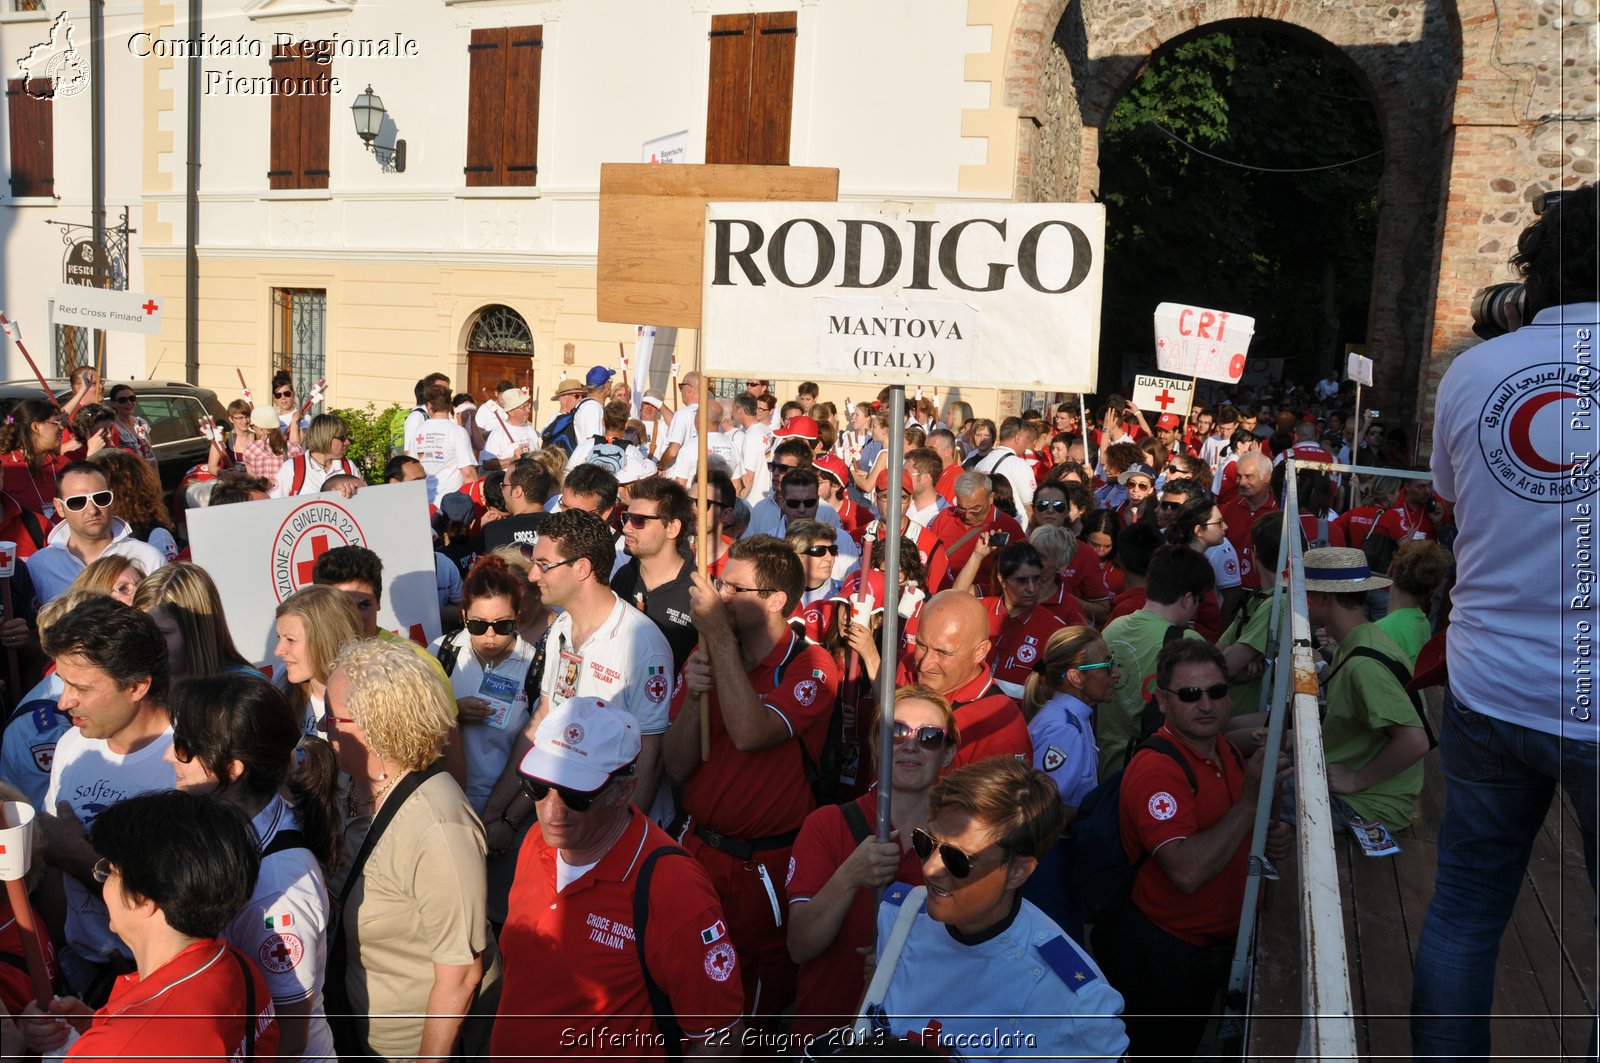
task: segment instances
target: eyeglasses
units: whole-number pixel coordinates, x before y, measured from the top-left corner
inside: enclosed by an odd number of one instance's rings
[[[1219,518],[1218,520],[1205,522],[1199,526],[1205,527],[1209,527],[1221,524],[1225,524],[1225,519]]]
[[[1161,688],[1177,697],[1180,701],[1190,704],[1198,703],[1203,696],[1213,701],[1219,701],[1227,697],[1230,689],[1226,683],[1219,683],[1205,687]]]
[[[825,556],[839,556],[839,547],[835,544],[815,544],[805,548],[800,552],[809,557],[818,558]]]
[[[733,508],[734,503],[730,502],[725,502],[718,499],[706,499],[705,504],[708,510],[717,509],[729,509]],[[698,498],[691,498],[691,502],[697,507],[702,503]]]
[[[898,745],[914,735],[916,744],[922,748],[934,751],[940,750],[945,746],[948,736],[946,728],[930,725],[915,728],[897,719],[893,724],[892,733],[893,741]]]
[[[712,580],[714,588],[731,594],[754,593],[764,596],[773,593],[773,589],[766,588],[744,587],[721,578]]]
[[[947,842],[940,842],[922,828],[918,828],[913,831],[912,840],[913,849],[920,860],[927,861],[937,847],[944,865],[955,879],[966,879],[972,873],[976,858]]]
[[[1073,666],[1077,671],[1084,672],[1103,669],[1112,669],[1116,667],[1116,663],[1114,657],[1108,657],[1106,660],[1101,662],[1089,663]]]
[[[136,396],[130,394],[114,398],[111,401],[115,404],[130,404],[136,402]]]
[[[557,568],[575,563],[581,557],[576,557],[558,562],[546,562],[535,559],[533,555],[535,547],[533,543],[520,543],[519,547],[523,558],[538,568],[543,574]]]
[[[273,391],[273,398],[293,398],[295,393],[291,390]]]
[[[666,518],[660,515],[653,515],[628,512],[624,514],[622,518],[627,525],[637,530],[645,528],[651,521],[660,520],[664,522]]]
[[[79,512],[84,510],[91,501],[98,509],[108,509],[112,504],[114,497],[114,492],[108,489],[95,492],[70,496],[62,499],[65,509],[70,512]]]
[[[1065,512],[1067,508],[1067,501],[1064,499],[1058,499],[1042,500],[1036,499],[1034,503],[1034,507],[1037,511],[1044,512]]]
[[[96,882],[102,884],[106,883],[113,872],[113,868],[109,860],[105,858],[100,858],[95,864],[92,870],[92,876]]]
[[[516,631],[516,618],[506,618],[498,620],[471,619],[465,620],[465,626],[471,635],[481,636],[492,629],[496,635],[504,636],[509,635]]]
[[[818,498],[800,499],[786,498],[783,500],[786,508],[795,509],[815,508],[818,504]]]
[[[553,790],[566,807],[575,812],[587,812],[594,803],[619,781],[633,775],[636,765],[630,765],[611,775],[606,783],[594,791],[579,791],[523,777],[521,781],[522,790],[535,802],[542,801]]]

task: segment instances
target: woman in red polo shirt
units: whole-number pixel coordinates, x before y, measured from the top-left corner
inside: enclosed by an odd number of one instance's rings
[[[896,881],[917,885],[923,882],[922,864],[911,849],[912,832],[927,824],[928,792],[953,759],[959,735],[949,701],[915,684],[898,689],[892,708],[895,739],[891,797],[891,841],[875,841],[876,791],[847,804],[822,806],[807,817],[793,846],[787,885],[789,904],[788,949],[799,967],[791,1032],[796,1038],[816,1036],[851,1021],[865,988],[861,948],[871,944],[873,933],[873,890]],[[877,761],[879,728],[875,720],[872,731],[872,758]]]
[[[998,551],[994,571],[994,593],[983,595],[974,587],[977,571],[992,550],[992,532],[980,536],[974,550],[952,589],[969,591],[983,598],[989,621],[990,656],[988,661],[996,684],[1013,698],[1022,698],[1027,681],[1051,634],[1070,624],[1087,624],[1086,618],[1071,597],[1054,611],[1039,605],[1045,591],[1044,562],[1037,549],[1026,541],[1010,543]]]

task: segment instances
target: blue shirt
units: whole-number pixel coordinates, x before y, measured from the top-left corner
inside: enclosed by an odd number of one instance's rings
[[[49,783],[56,745],[62,734],[71,727],[70,718],[55,708],[63,687],[61,680],[53,671],[23,698],[17,714],[6,727],[0,742],[0,778],[19,789],[35,809],[41,809]]]
[[[1098,750],[1092,730],[1092,708],[1070,693],[1058,692],[1038,712],[1028,724],[1033,751],[1034,767],[1049,774],[1055,782],[1065,805],[1075,809],[1098,782]]]

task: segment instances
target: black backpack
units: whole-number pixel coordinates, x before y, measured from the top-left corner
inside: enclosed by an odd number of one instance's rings
[[[566,450],[569,455],[576,450],[577,439],[574,421],[576,410],[576,406],[573,411],[557,415],[541,433],[541,441],[544,446],[559,446]]]
[[[1130,761],[1140,745],[1155,735],[1165,721],[1163,712],[1153,694],[1145,703],[1140,715],[1140,726],[1138,735],[1129,740],[1123,762],[1125,766]],[[1187,628],[1179,625],[1170,625],[1163,637],[1163,646],[1183,636]]]
[[[1361,549],[1366,557],[1369,569],[1374,575],[1386,575],[1399,545],[1394,539],[1379,530],[1379,523],[1391,507],[1384,507],[1376,516],[1369,532],[1363,541]]]
[[[1413,707],[1428,740],[1430,750],[1437,748],[1439,743],[1428,716],[1422,695],[1418,692],[1409,690],[1408,685],[1412,678],[1410,671],[1396,659],[1370,646],[1359,646],[1352,650],[1349,655],[1327,674],[1324,689],[1329,689],[1333,675],[1352,659],[1359,657],[1371,658],[1383,664],[1406,694]]]

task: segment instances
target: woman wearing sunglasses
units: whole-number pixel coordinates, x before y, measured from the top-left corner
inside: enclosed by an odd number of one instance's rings
[[[1026,684],[1022,705],[1033,747],[1033,765],[1056,781],[1069,826],[1085,796],[1098,785],[1098,752],[1094,736],[1094,712],[1098,705],[1111,699],[1114,683],[1120,674],[1106,644],[1095,630],[1086,626],[1071,626],[1052,635]],[[1038,906],[1080,944],[1085,941],[1083,923],[1071,885],[1071,848],[1065,838],[1041,856],[1039,868],[1024,887],[1024,896]]]
[[[125,383],[119,383],[112,388],[109,394],[109,403],[115,412],[114,428],[116,433],[116,445],[153,464],[157,461],[151,442],[151,429],[148,421],[138,414],[137,395],[133,388]]]
[[[333,663],[321,725],[349,782],[340,874],[330,882],[342,905],[339,924],[332,934],[327,975],[327,999],[341,1056],[372,1055],[390,1059],[450,1058],[460,1044],[463,1056],[479,1055],[484,1032],[463,1021],[479,999],[480,984],[498,987],[498,968],[486,911],[485,843],[483,829],[466,796],[440,762],[454,717],[434,664],[397,642],[374,638],[352,642]]]
[[[44,546],[44,536],[61,516],[55,513],[53,501],[57,495],[57,475],[71,460],[61,453],[66,417],[54,406],[41,400],[25,399],[12,406],[0,427],[0,485],[15,505],[35,516],[31,519],[18,519],[10,513],[4,529],[6,537],[16,542],[18,556],[25,559]],[[106,444],[102,436],[90,436],[88,452],[98,451]],[[38,532],[36,537],[29,528],[30,523]]]
[[[331,903],[324,877],[337,851],[337,773],[331,748],[319,739],[309,740],[300,770],[290,779],[290,767],[302,738],[298,722],[283,695],[258,674],[238,672],[193,679],[175,685],[169,704],[174,732],[165,758],[174,766],[177,789],[210,797],[241,810],[251,823],[262,862],[252,895],[224,932],[225,939],[258,963],[280,1021],[279,1059],[323,1061],[336,1058],[323,1003],[323,981]]]
[[[297,397],[290,373],[286,370],[277,370],[272,377],[272,409],[277,421],[278,427],[287,441],[298,445],[303,443],[302,435],[310,425],[310,416],[296,416],[298,410]]]
[[[895,881],[922,884],[922,861],[912,849],[913,835],[928,823],[928,792],[954,757],[959,733],[948,700],[920,686],[912,685],[899,689],[891,707],[894,741],[891,799],[891,841],[875,841],[876,790],[846,804],[825,806],[808,815],[795,842],[789,887],[789,952],[799,966],[791,1034],[798,1036],[819,1034],[850,1021],[865,988],[861,951],[872,942],[874,891]],[[877,763],[877,721],[872,722],[872,760]]]

